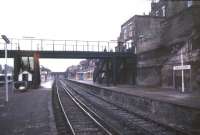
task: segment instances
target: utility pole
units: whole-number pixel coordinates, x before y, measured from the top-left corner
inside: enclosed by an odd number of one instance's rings
[[[1,35],[2,38],[5,42],[5,81],[6,95],[6,102],[8,102],[8,83],[7,70],[7,44],[10,44],[10,40],[4,35]]]

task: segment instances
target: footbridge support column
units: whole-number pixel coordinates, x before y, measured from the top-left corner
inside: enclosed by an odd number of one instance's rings
[[[112,59],[112,70],[114,71],[112,71],[113,85],[116,86],[117,84],[117,59],[118,58],[114,57]]]
[[[14,81],[18,81],[18,76],[20,72],[22,61],[21,62],[21,57],[18,52],[16,56],[14,59],[14,76],[13,77]]]
[[[110,76],[109,63],[109,59],[107,59],[106,62],[106,85],[109,86],[110,84]]]
[[[41,82],[40,77],[40,67],[39,60],[40,56],[39,52],[35,52],[37,53],[34,53],[34,64],[33,79],[33,88],[38,88],[39,87]]]

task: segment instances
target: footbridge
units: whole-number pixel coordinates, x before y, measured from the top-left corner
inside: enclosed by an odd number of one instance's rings
[[[131,49],[132,47],[130,43],[124,43],[124,47],[122,51],[115,51],[115,47],[118,45],[118,41],[91,41],[71,40],[61,40],[41,39],[18,39],[10,38],[10,44],[7,45],[8,55],[8,57],[13,58],[18,54],[20,54],[20,56],[33,56],[34,53],[39,53],[41,59],[42,58],[105,58],[120,57],[124,58],[131,57],[135,57],[135,55]],[[1,38],[0,41],[0,58],[3,58],[5,54],[4,51],[5,42]]]
[[[105,75],[107,84],[110,82],[117,83],[117,78],[120,78],[120,74],[125,74],[125,73],[121,71],[123,66],[123,70],[128,72],[127,74],[132,74],[133,77],[133,83],[134,81],[135,72],[132,73],[132,69],[135,69],[136,65],[136,56],[134,53],[132,45],[129,43],[120,43],[116,41],[92,41],[70,40],[61,40],[39,39],[18,39],[10,38],[10,44],[7,44],[7,56],[10,58],[14,58],[14,80],[17,80],[19,75],[23,73],[23,71],[27,71],[33,74],[33,80],[30,85],[36,88],[39,86],[40,82],[39,58],[45,58],[66,59],[70,58],[79,59],[100,59],[95,70],[93,78],[94,81],[102,80],[101,76]],[[6,44],[3,39],[0,39],[0,58],[5,58],[5,52],[4,54]],[[125,66],[129,64],[131,66]]]

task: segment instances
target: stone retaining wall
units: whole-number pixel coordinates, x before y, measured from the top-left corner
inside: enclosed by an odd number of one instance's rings
[[[154,121],[173,127],[177,128],[179,130],[183,130],[193,135],[200,134],[200,110],[198,109],[193,108],[168,102],[161,101],[145,97],[135,95],[131,95],[124,93],[118,92],[110,89],[102,88],[96,86],[73,81],[75,83],[82,87],[87,88],[89,92],[94,94],[108,101],[109,102],[113,103],[131,112],[137,113],[137,114],[153,120]]]

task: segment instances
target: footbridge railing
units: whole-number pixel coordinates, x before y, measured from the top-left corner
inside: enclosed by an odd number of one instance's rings
[[[8,51],[9,50],[13,50],[32,51],[73,51],[92,52],[115,52],[115,47],[119,45],[119,42],[113,40],[109,41],[90,41],[72,40],[60,40],[42,39],[20,39],[10,38],[10,45],[7,46]],[[131,43],[123,43],[123,50],[127,50],[131,48]],[[4,46],[5,42],[4,43],[3,39],[0,39],[0,50],[4,50]]]

